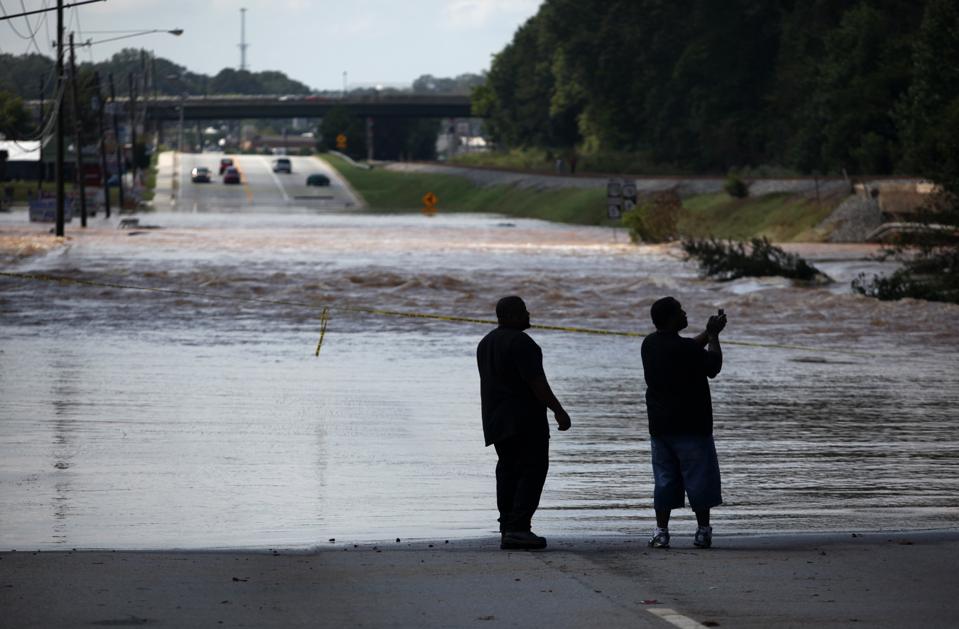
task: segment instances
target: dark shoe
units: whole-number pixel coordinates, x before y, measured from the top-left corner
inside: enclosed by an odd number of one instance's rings
[[[693,542],[696,547],[703,548],[710,548],[712,543],[712,527],[708,526],[704,527],[700,526],[695,533],[694,542]]]
[[[501,540],[501,549],[508,550],[536,550],[546,548],[547,544],[546,539],[528,531],[526,532],[503,532]]]

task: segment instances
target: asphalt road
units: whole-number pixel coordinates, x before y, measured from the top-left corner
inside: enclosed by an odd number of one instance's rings
[[[221,153],[179,154],[179,159],[171,153],[163,156],[159,163],[155,204],[158,209],[167,209],[194,212],[303,212],[352,209],[360,207],[361,203],[335,170],[324,161],[314,156],[288,156],[292,163],[292,173],[274,173],[271,166],[275,157],[256,155],[230,155],[241,174],[241,184],[224,184],[218,172]],[[192,183],[190,175],[195,166],[206,166],[213,171],[211,183]],[[327,187],[306,186],[307,176],[314,173],[324,173],[331,179],[331,185]]]

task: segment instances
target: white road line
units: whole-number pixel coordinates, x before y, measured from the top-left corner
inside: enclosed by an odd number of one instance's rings
[[[283,196],[285,202],[290,202],[290,197],[284,188],[280,180],[277,176],[272,167],[265,157],[261,156],[261,161],[266,167],[273,180]]]
[[[648,608],[647,611],[652,614],[681,629],[701,629],[703,624],[679,613],[674,610],[667,608]]]

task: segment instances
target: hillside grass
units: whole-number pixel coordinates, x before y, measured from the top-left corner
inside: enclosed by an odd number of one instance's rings
[[[461,176],[427,173],[398,173],[380,169],[366,170],[353,166],[338,156],[324,153],[323,158],[339,171],[365,200],[372,212],[395,213],[418,211],[423,207],[422,197],[428,192],[433,192],[438,198],[438,212],[471,213],[494,213],[515,217],[534,218],[558,222],[587,225],[613,225],[606,217],[605,191],[598,189],[557,189],[543,191],[508,185],[478,186]]]
[[[820,232],[814,228],[833,211],[841,200],[837,198],[825,198],[819,203],[802,195],[782,193],[737,199],[723,193],[693,196],[683,201],[684,211],[678,222],[679,231],[685,236],[702,238],[711,236],[724,239],[743,240],[763,236],[777,242],[798,241],[822,241],[827,234]]]
[[[338,156],[324,153],[323,158],[341,173],[367,202],[370,212],[397,213],[418,211],[423,207],[422,198],[427,191],[437,195],[439,212],[462,212],[495,213],[513,217],[534,218],[564,223],[587,225],[620,226],[620,222],[607,219],[605,189],[557,189],[542,191],[507,185],[479,186],[461,176],[426,173],[400,173],[379,169],[367,170],[353,166]],[[683,200],[683,213],[678,222],[679,231],[686,237],[711,237],[740,240],[764,236],[776,242],[801,241],[822,241],[827,234],[816,231],[815,226],[831,212],[842,199],[826,197],[820,204],[801,195],[773,194],[736,200],[724,192],[690,197]]]

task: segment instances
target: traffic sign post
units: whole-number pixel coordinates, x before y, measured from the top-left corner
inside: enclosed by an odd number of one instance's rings
[[[422,211],[424,215],[431,216],[435,215],[437,211],[436,205],[438,202],[438,197],[432,192],[428,192],[421,198],[424,205]]]
[[[612,220],[617,220],[621,218],[623,209],[622,182],[617,179],[610,179],[607,184],[607,217]]]
[[[635,183],[631,182],[624,182],[617,179],[610,179],[607,184],[607,214],[609,219],[614,220],[622,219],[622,213],[635,209],[637,202],[637,192]]]
[[[345,150],[347,147],[347,136],[341,133],[336,136],[336,146],[338,150]]]

